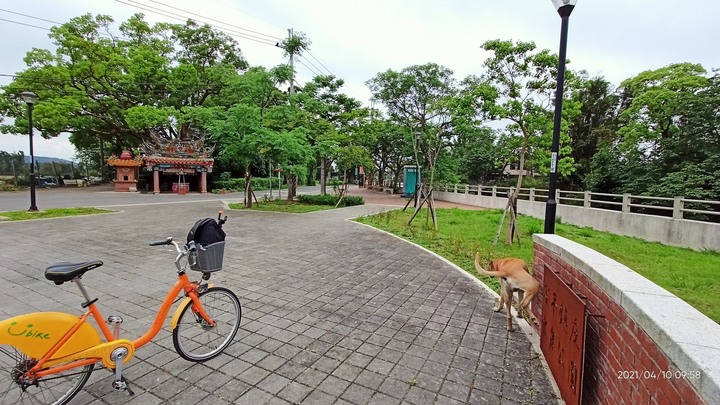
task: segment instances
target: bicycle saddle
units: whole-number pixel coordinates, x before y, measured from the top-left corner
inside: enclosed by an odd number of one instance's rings
[[[102,266],[103,262],[99,260],[75,263],[63,262],[54,264],[46,268],[45,273],[45,277],[59,285],[66,281],[70,281],[77,277],[81,277],[86,272],[90,270]]]

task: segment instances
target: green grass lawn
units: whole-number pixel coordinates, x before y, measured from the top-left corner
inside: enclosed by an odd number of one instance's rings
[[[277,200],[273,201],[254,203],[251,210],[293,213],[304,213],[317,211],[334,209],[334,206],[326,205],[317,205],[301,203],[297,201]],[[232,209],[248,209],[241,203],[231,203],[227,206]]]
[[[31,212],[29,211],[14,211],[0,212],[0,217],[8,218],[13,221],[21,220],[40,219],[83,215],[102,214],[111,213],[115,211],[88,207],[82,207],[78,208],[58,208],[44,209],[40,211]]]
[[[521,247],[516,243],[511,246],[504,245],[504,233],[500,235],[497,245],[493,245],[502,213],[499,209],[478,211],[455,209],[436,209],[439,231],[433,229],[431,220],[427,221],[427,213],[424,208],[409,227],[407,223],[413,211],[394,210],[373,216],[358,218],[357,221],[382,229],[418,244],[444,257],[477,277],[497,291],[499,287],[495,279],[477,275],[473,263],[473,253],[478,250],[485,262],[491,259],[511,256],[522,258],[532,265],[532,233],[543,233],[543,220],[520,215],[519,224]],[[557,224],[556,234],[589,247],[623,264],[681,298],[715,321],[720,323],[720,253],[707,251],[701,252],[685,248],[666,246],[661,244],[565,224]]]

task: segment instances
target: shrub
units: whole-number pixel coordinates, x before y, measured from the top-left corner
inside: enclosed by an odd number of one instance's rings
[[[349,206],[364,205],[364,201],[363,197],[359,196],[346,196],[343,198],[343,202],[345,206]]]
[[[278,188],[278,179],[275,177],[268,178],[264,177],[253,177],[252,181],[253,189],[256,190],[267,190],[271,188],[271,185],[274,190]]]
[[[334,195],[298,195],[298,201],[302,203],[308,204],[323,205],[336,205],[338,201],[338,197]],[[341,202],[341,206],[348,206],[363,205],[364,201],[363,197],[359,196],[345,196]]]
[[[333,195],[298,195],[298,201],[305,204],[326,205],[332,205],[334,206],[337,202],[338,198]]]
[[[214,181],[213,189],[219,189],[237,191],[243,191],[245,187],[245,182],[244,178],[232,178],[224,180],[221,174],[221,180]]]

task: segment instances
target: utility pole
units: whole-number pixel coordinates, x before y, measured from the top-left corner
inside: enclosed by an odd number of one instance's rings
[[[291,71],[291,80],[289,92],[291,96],[292,95],[294,94],[294,55],[292,49],[289,54],[290,54],[290,60],[289,60]],[[292,43],[293,35],[293,28],[289,28],[291,29],[288,29],[288,39],[289,43]]]

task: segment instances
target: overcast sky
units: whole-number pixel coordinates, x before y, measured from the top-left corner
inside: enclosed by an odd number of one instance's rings
[[[310,52],[295,65],[301,85],[317,73],[332,74],[346,81],[346,93],[368,104],[370,94],[363,82],[388,69],[399,70],[410,65],[434,62],[452,69],[458,79],[482,72],[482,63],[489,55],[480,49],[482,42],[492,39],[532,40],[540,47],[558,53],[560,20],[550,0],[362,0],[261,0],[26,0],[21,2],[4,2],[0,7],[0,74],[9,75],[25,69],[21,58],[33,47],[52,49],[47,30],[13,23],[6,20],[47,28],[55,24],[40,19],[61,23],[84,13],[112,15],[117,24],[137,12],[145,13],[148,21],[181,22],[169,16],[164,16],[149,8],[165,10],[166,14],[177,14],[253,36],[251,39],[235,36],[249,64],[270,67],[286,62],[273,42],[287,36],[288,27],[304,32],[312,42]],[[602,75],[616,85],[628,78],[648,69],[655,69],[677,62],[701,63],[708,70],[720,67],[720,53],[714,44],[720,36],[720,0],[579,0],[570,20],[568,47],[569,69],[585,69],[592,75]],[[74,150],[64,136],[46,141],[35,135],[35,155],[72,159]],[[27,136],[0,134],[0,150],[29,152]],[[0,84],[7,84],[11,79],[0,75]]]

